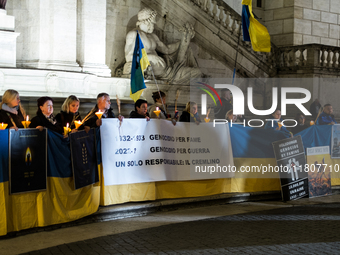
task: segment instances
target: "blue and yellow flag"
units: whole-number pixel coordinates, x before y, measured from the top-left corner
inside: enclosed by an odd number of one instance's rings
[[[242,0],[242,20],[243,40],[246,41],[251,41],[252,47],[254,51],[266,52],[270,52],[271,49],[270,36],[266,27],[264,26],[254,18],[254,16],[252,12],[252,0]]]
[[[147,55],[140,37],[138,32],[137,30],[137,34],[136,38],[134,51],[133,56],[131,72],[131,86],[130,97],[136,102],[140,97],[143,91],[146,87],[144,80],[144,71],[150,64]]]

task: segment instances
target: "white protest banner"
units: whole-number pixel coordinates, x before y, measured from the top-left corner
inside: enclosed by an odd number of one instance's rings
[[[103,119],[100,130],[101,134],[101,146],[104,182],[104,186],[114,185],[161,181],[176,181],[206,179],[229,178],[233,176],[233,172],[234,166],[228,125],[218,125],[214,128],[212,123],[203,123],[199,125],[192,123],[177,123],[175,127],[170,121],[154,119],[147,122],[145,119],[124,119],[120,126],[118,119]]]

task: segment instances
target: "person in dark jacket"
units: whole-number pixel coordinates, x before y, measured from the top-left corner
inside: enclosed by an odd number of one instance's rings
[[[315,121],[319,112],[319,111],[321,107],[321,105],[319,99],[315,99],[315,100],[310,106],[310,112],[312,115],[312,120]]]
[[[172,117],[168,115],[164,107],[166,107],[166,95],[164,92],[160,91],[157,91],[152,93],[152,97],[155,103],[156,104],[151,105],[149,109],[149,114],[150,118],[171,119],[169,118]],[[161,111],[159,115],[158,117],[155,112],[154,112],[157,108]]]
[[[297,121],[298,125],[292,128],[292,132],[294,135],[302,131],[307,128],[309,127],[305,124],[305,122],[306,118],[304,114],[301,113],[297,114],[295,120]]]
[[[337,123],[334,117],[333,112],[333,108],[331,104],[327,104],[325,105],[324,106],[323,111],[319,116],[316,123],[318,125],[332,125],[337,124]]]
[[[215,119],[225,119],[226,117],[226,113],[233,108],[233,107],[230,101],[231,101],[231,91],[228,89],[225,88],[221,90],[221,99],[222,105],[219,104],[216,108],[215,106]]]
[[[44,127],[50,130],[54,131],[58,133],[63,134],[63,127],[59,122],[58,124],[53,114],[53,99],[49,97],[45,96],[46,97],[40,97],[37,101],[38,110],[37,111],[37,116],[33,117],[31,121],[30,128],[37,128],[42,131]]]
[[[56,119],[58,123],[59,123],[64,127],[68,124],[72,131],[72,132],[76,132],[77,130],[74,123],[76,121],[81,121],[81,117],[78,111],[79,107],[80,101],[76,96],[72,95],[71,95],[63,103],[61,112],[56,115]],[[83,125],[78,128],[78,130],[80,130],[85,129]]]
[[[95,114],[95,113],[99,111],[103,112],[102,118],[115,118],[115,116],[113,112],[113,109],[109,106],[111,105],[110,98],[109,94],[105,93],[99,93],[97,97],[97,104],[92,109],[85,117],[83,120],[85,128],[86,131],[89,128],[95,128],[101,126],[102,122],[102,120],[98,118]],[[123,116],[119,115],[118,117],[121,122],[123,120]]]
[[[180,117],[179,121],[182,122],[194,122],[197,124],[199,124],[201,122],[200,118],[198,114],[197,108],[197,104],[195,102],[189,101],[186,105],[186,106]]]
[[[13,128],[17,129],[19,128],[23,128],[22,121],[26,120],[25,119],[26,113],[23,107],[21,106],[20,101],[19,93],[15,90],[10,89],[5,91],[2,98],[2,102],[0,104],[0,123],[8,124],[7,128]]]
[[[129,118],[146,118],[148,122],[150,119],[147,109],[147,101],[142,99],[138,99],[135,103],[135,111],[132,111],[130,114]]]

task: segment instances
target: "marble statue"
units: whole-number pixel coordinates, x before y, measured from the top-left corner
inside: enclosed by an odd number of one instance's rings
[[[188,22],[181,31],[183,32],[183,36],[181,40],[172,44],[166,45],[159,39],[157,35],[153,33],[156,16],[156,12],[148,8],[143,8],[138,14],[138,21],[136,24],[136,28],[128,33],[126,38],[125,53],[126,64],[124,66],[123,74],[130,74],[131,70],[131,66],[136,37],[138,31],[142,41],[150,63],[154,72],[156,79],[165,80],[169,83],[182,84],[189,83],[190,78],[195,78],[203,76],[200,71],[189,47],[190,41],[194,36],[195,34],[193,27]],[[161,57],[158,53],[163,55]]]
[[[7,0],[0,0],[0,9],[5,9],[6,4]]]

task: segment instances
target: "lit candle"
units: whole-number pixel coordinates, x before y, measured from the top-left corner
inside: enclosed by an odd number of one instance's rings
[[[29,120],[29,115],[26,116],[26,121],[23,121],[21,122],[23,126],[25,129],[28,128],[31,122]]]
[[[208,123],[210,120],[208,116],[209,116],[211,109],[212,108],[209,108],[205,119],[204,118],[205,123]]]
[[[160,109],[159,111],[159,106],[158,108],[157,106],[155,111],[153,111],[157,116],[158,118],[161,111]]]
[[[310,122],[311,127],[313,125],[315,125],[315,123],[312,119]]]
[[[101,111],[101,110],[97,110],[99,111],[94,114],[99,118],[97,119],[101,119],[102,116],[104,112]]]
[[[79,120],[80,121],[74,121],[76,129],[78,129],[82,124],[83,123]]]
[[[26,120],[26,128],[28,128],[31,123],[31,121],[29,121],[29,115],[27,115]]]
[[[69,123],[68,122],[65,128],[64,126],[64,135],[66,136],[69,132],[70,131],[69,127]]]
[[[2,121],[2,124],[0,126],[0,130],[2,130],[6,129],[6,128],[8,124],[4,124]]]

